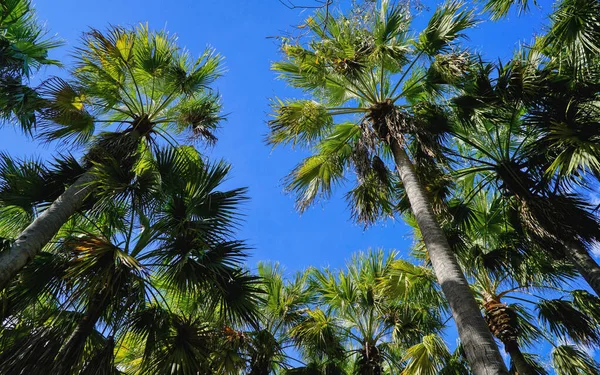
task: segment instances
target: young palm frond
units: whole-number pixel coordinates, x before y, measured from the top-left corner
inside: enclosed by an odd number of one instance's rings
[[[304,357],[311,360],[321,359],[325,358],[329,361],[333,362],[344,358],[345,350],[342,341],[342,329],[336,325],[338,324],[334,315],[329,315],[317,307],[317,309],[306,311],[307,317],[291,328],[290,335],[296,344],[301,350]]]
[[[416,374],[431,375],[438,374],[445,366],[445,362],[450,358],[450,352],[441,338],[436,335],[427,335],[429,336],[424,336],[422,342],[407,349],[406,353],[403,359],[409,362],[401,374]]]

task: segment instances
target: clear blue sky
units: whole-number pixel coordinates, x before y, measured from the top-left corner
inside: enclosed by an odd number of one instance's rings
[[[89,27],[103,28],[110,24],[128,26],[147,21],[152,29],[164,28],[179,36],[179,43],[197,55],[209,44],[225,57],[227,74],[215,84],[222,95],[225,110],[229,115],[220,132],[217,147],[207,151],[213,158],[223,158],[234,166],[228,186],[249,186],[251,201],[243,208],[247,219],[239,235],[255,248],[248,266],[253,267],[257,260],[278,260],[290,271],[299,270],[310,265],[340,267],[352,252],[372,248],[396,249],[406,254],[411,242],[409,229],[401,222],[389,221],[367,230],[349,221],[349,214],[341,191],[329,201],[316,206],[301,216],[294,211],[293,198],[283,192],[281,180],[303,156],[302,152],[283,148],[273,150],[263,142],[269,111],[268,99],[275,96],[284,97],[301,95],[277,81],[268,66],[278,58],[276,41],[269,37],[282,34],[309,14],[286,8],[277,0],[232,0],[228,1],[206,0],[107,0],[99,1],[63,0],[38,0],[35,4],[40,21],[45,22],[49,30],[64,40],[66,45],[53,53],[53,57],[67,62],[82,33]],[[542,22],[550,6],[535,10],[532,15],[517,17],[513,15],[506,21],[499,23],[486,22],[470,33],[470,46],[490,59],[509,58],[520,40],[529,41],[533,34],[542,30]],[[0,130],[0,150],[16,156],[36,155],[45,158],[53,154],[58,144],[40,145],[6,126]],[[39,78],[49,74],[67,74],[53,70],[39,73]],[[434,8],[439,2],[424,0],[426,6]],[[423,25],[427,18],[425,14],[414,26]],[[310,5],[312,0],[298,0]]]

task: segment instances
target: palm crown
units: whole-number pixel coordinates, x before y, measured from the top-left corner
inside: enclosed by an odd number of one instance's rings
[[[183,51],[177,46],[175,37],[163,32],[151,32],[145,24],[131,30],[115,27],[104,33],[97,30],[91,30],[84,35],[83,44],[76,52],[76,62],[72,80],[68,81],[57,78],[49,80],[41,89],[47,101],[47,108],[42,112],[43,122],[42,127],[44,136],[49,139],[63,139],[67,136],[80,143],[89,141],[95,133],[97,124],[101,123],[119,125],[117,130],[124,134],[135,132],[141,137],[151,140],[159,136],[168,143],[173,143],[173,135],[187,131],[192,135],[201,137],[212,142],[216,139],[212,133],[220,119],[220,105],[217,98],[209,86],[221,73],[221,58],[209,48],[197,59],[192,59],[187,51]]]
[[[384,132],[378,124],[390,111],[403,110],[396,115],[412,117],[398,130],[406,140],[414,139],[418,145],[416,152],[431,156],[435,155],[436,143],[445,130],[445,114],[443,108],[435,103],[450,82],[455,82],[467,69],[469,62],[466,54],[453,52],[455,41],[463,35],[461,31],[475,24],[472,12],[461,8],[461,3],[451,2],[435,11],[427,27],[415,38],[409,38],[410,18],[406,8],[383,1],[377,11],[325,18],[322,14],[306,22],[314,37],[308,45],[285,42],[282,47],[286,60],[274,64],[273,69],[281,73],[281,77],[294,87],[301,88],[312,95],[312,99],[273,101],[274,117],[269,123],[271,131],[268,138],[271,144],[291,143],[309,147],[314,154],[297,166],[288,179],[288,188],[297,194],[298,207],[303,210],[320,195],[327,197],[335,186],[343,181],[346,169],[352,165],[358,176],[357,186],[348,194],[354,217],[363,222],[374,222],[381,214],[391,214],[392,205],[389,201],[394,178],[390,175],[384,161],[389,154],[388,148],[377,140]]]

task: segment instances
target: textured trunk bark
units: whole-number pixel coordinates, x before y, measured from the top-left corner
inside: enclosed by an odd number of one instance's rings
[[[366,365],[363,369],[360,375],[382,375],[383,371],[382,365],[383,359],[377,346],[373,344],[364,344],[362,353],[363,359]]]
[[[84,349],[87,339],[93,331],[96,324],[100,318],[104,309],[104,304],[106,296],[104,287],[93,299],[88,306],[84,315],[75,329],[62,346],[56,357],[57,366],[54,373],[57,375],[71,375],[73,366],[79,361]]]
[[[596,261],[589,255],[588,251],[578,244],[574,243],[565,243],[565,252],[568,257],[575,265],[579,272],[594,291],[600,298],[600,267]]]
[[[510,355],[512,363],[513,363],[518,375],[536,375],[534,371],[529,364],[521,351],[517,342],[506,342],[505,345],[506,352]]]
[[[60,229],[65,222],[79,209],[92,188],[89,184],[95,180],[95,175],[88,172],[82,175],[38,217],[21,233],[8,251],[0,253],[0,290],[4,288],[11,279],[30,261],[35,257]]]
[[[479,375],[507,375],[508,373],[499,350],[492,336],[476,302],[457,260],[446,239],[433,213],[424,189],[419,181],[411,161],[401,144],[395,138],[391,137],[390,144],[398,171],[422,235],[437,278],[444,294],[450,306],[468,362],[474,374]]]

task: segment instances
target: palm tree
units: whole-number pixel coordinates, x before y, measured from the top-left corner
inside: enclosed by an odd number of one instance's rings
[[[84,46],[77,50],[77,58],[72,81],[55,78],[47,80],[40,89],[44,102],[39,115],[38,127],[42,136],[50,140],[66,138],[89,146],[85,161],[86,171],[75,181],[16,238],[10,249],[0,254],[0,287],[4,287],[52,238],[98,186],[99,177],[95,167],[105,162],[107,157],[114,156],[121,165],[131,165],[145,153],[151,152],[161,143],[175,143],[173,136],[188,130],[194,136],[213,142],[215,138],[211,132],[221,119],[219,100],[208,86],[221,74],[220,57],[207,49],[199,59],[191,59],[187,51],[182,51],[176,44],[175,38],[163,32],[151,32],[146,25],[130,30],[114,27],[103,33],[97,30],[88,31],[84,37]],[[110,131],[96,134],[96,127],[102,124],[112,126]],[[135,179],[135,173],[129,177]]]
[[[538,36],[529,53],[534,57],[522,61],[528,68],[518,70],[524,75],[511,84],[522,81],[522,87],[504,91],[503,98],[520,101],[526,112],[524,121],[538,130],[536,144],[545,151],[545,155],[549,160],[548,173],[558,173],[563,178],[573,177],[580,178],[587,172],[597,175],[600,164],[600,152],[598,148],[599,135],[596,129],[599,117],[597,105],[600,73],[598,69],[598,58],[600,50],[600,22],[597,18],[600,6],[596,0],[562,0],[556,2],[554,11],[551,15],[546,35]],[[513,1],[497,0],[507,6]]]
[[[343,331],[339,326],[335,316],[327,312],[327,306],[317,303],[317,296],[312,289],[311,297],[315,299],[314,304],[306,306],[302,319],[289,329],[289,333],[295,348],[301,353],[304,363],[300,366],[296,365],[284,372],[286,374],[317,374],[322,375],[333,374],[342,375],[352,373],[353,369],[351,355],[345,345]],[[303,274],[309,276],[309,271]]]
[[[600,238],[600,226],[591,212],[591,206],[570,188],[567,180],[556,173],[555,160],[547,157],[558,149],[548,150],[548,138],[540,138],[540,126],[532,126],[539,120],[540,113],[528,113],[521,99],[540,89],[539,82],[531,62],[517,57],[514,62],[498,69],[497,78],[491,78],[493,69],[491,65],[484,66],[474,78],[472,85],[465,88],[465,94],[455,99],[459,121],[453,133],[457,141],[456,147],[448,152],[457,156],[460,177],[471,176],[477,180],[477,191],[491,186],[503,196],[519,213],[522,228],[544,248],[567,256],[596,293],[600,296],[600,267],[589,254],[585,246]],[[535,59],[535,52],[527,59]],[[577,103],[569,102],[575,109]],[[559,149],[559,156],[565,156]]]
[[[553,366],[558,373],[574,373],[581,370],[581,363],[591,363],[597,366],[589,356],[579,350],[570,362],[564,355],[569,350],[556,342],[572,342],[582,346],[595,345],[599,333],[596,322],[596,311],[599,299],[582,290],[566,291],[566,285],[577,275],[572,265],[565,261],[548,256],[539,256],[544,251],[534,242],[530,241],[513,224],[519,224],[511,220],[515,215],[500,196],[484,192],[474,193],[466,186],[460,186],[464,190],[464,198],[459,195],[449,201],[447,210],[451,218],[443,221],[443,227],[471,283],[472,288],[483,311],[490,330],[503,345],[511,360],[511,371],[520,374],[547,374],[537,355],[524,353],[523,348],[537,346],[544,341],[552,346]],[[413,254],[420,258],[427,258],[420,232],[414,230],[418,240]]]
[[[49,316],[43,308],[37,318],[38,324],[20,333],[18,340],[7,346],[1,362],[5,373],[21,373],[23,358],[30,358],[28,348],[44,355],[37,368],[52,368],[55,374],[83,373],[93,360],[89,351],[99,339],[113,364],[113,349],[134,338],[145,348],[140,373],[166,373],[166,368],[180,367],[180,374],[194,374],[198,371],[196,354],[184,355],[188,349],[200,356],[210,352],[210,345],[205,344],[216,336],[218,321],[234,324],[247,324],[255,319],[259,292],[257,279],[240,269],[240,262],[245,256],[245,245],[231,238],[239,217],[237,211],[239,203],[244,200],[245,189],[222,191],[217,190],[227,174],[229,167],[223,163],[205,165],[196,150],[185,148],[157,150],[154,159],[149,159],[138,165],[138,178],[135,184],[127,186],[116,199],[112,192],[122,185],[123,168],[100,167],[105,177],[97,195],[101,209],[74,216],[58,235],[58,240],[52,251],[45,251],[24,269],[23,275],[6,290],[5,305],[13,306],[5,315],[5,320],[21,324],[22,315],[38,304],[52,303],[56,306]],[[39,341],[38,331],[53,334],[54,320],[64,315],[70,316],[69,324],[45,351],[36,346]],[[151,314],[163,314],[165,326],[157,326],[160,317]],[[15,332],[14,328],[9,325],[4,327],[6,331]]]
[[[507,216],[500,205],[500,199],[488,199],[481,193],[472,201],[469,218],[464,221],[464,229],[458,236],[462,241],[455,243],[455,247],[463,247],[459,253],[463,267],[474,280],[471,285],[483,310],[491,332],[503,343],[505,351],[510,355],[511,361],[518,374],[529,375],[537,374],[536,368],[540,368],[533,359],[522,352],[520,343],[522,331],[520,323],[523,319],[514,308],[503,302],[504,298],[510,298],[510,293],[518,292],[527,293],[529,289],[544,288],[547,284],[547,278],[557,284],[561,282],[560,276],[550,273],[550,277],[546,278],[543,272],[548,268],[556,273],[563,270],[554,266],[554,259],[533,257],[529,248],[519,241],[519,234],[506,223]],[[489,259],[497,257],[497,261],[490,264]],[[545,260],[550,260],[550,265],[543,264]],[[494,265],[499,265],[500,269],[493,268]]]
[[[541,250],[535,248],[535,244],[531,243],[512,227],[509,218],[513,216],[502,204],[503,200],[497,196],[488,196],[480,192],[471,197],[470,202],[454,201],[450,209],[461,219],[447,224],[455,228],[453,246],[459,255],[463,269],[468,270],[468,275],[474,280],[471,284],[485,315],[490,330],[498,340],[502,342],[506,351],[511,356],[511,362],[517,373],[527,375],[539,374],[544,367],[535,361],[535,356],[524,354],[521,348],[523,344],[531,345],[533,340],[545,337],[541,331],[541,324],[530,323],[530,314],[520,306],[506,304],[504,300],[514,298],[518,301],[527,301],[518,294],[539,296],[536,292],[561,291],[562,284],[572,278],[575,274],[569,265],[562,261],[547,257],[539,257]]]
[[[298,194],[298,206],[302,211],[319,196],[329,196],[334,186],[342,182],[349,166],[354,168],[357,186],[347,194],[355,219],[369,223],[393,211],[392,177],[385,162],[391,155],[412,209],[419,223],[438,279],[452,310],[469,363],[476,374],[507,373],[496,345],[488,330],[457,261],[435,218],[429,199],[406,148],[412,148],[414,161],[419,156],[428,160],[428,165],[435,165],[438,145],[442,140],[448,123],[444,109],[436,103],[450,83],[457,83],[469,64],[468,56],[453,49],[464,29],[474,25],[473,13],[462,9],[459,3],[451,2],[439,8],[416,40],[408,38],[410,18],[404,8],[382,0],[375,12],[350,12],[348,16],[319,15],[306,21],[311,37],[304,36],[296,43],[285,40],[282,47],[286,60],[274,64],[273,68],[292,86],[302,89],[313,98],[300,100],[274,101],[274,118],[270,122],[269,142],[273,144],[289,143],[307,145],[315,153],[303,161],[290,175],[288,188]]]
[[[261,280],[263,296],[258,308],[260,312],[257,322],[243,330],[231,332],[231,336],[235,337],[225,357],[230,359],[228,365],[224,362],[224,368],[230,368],[232,374],[244,373],[258,375],[281,374],[329,373],[326,371],[342,370],[345,352],[336,329],[331,321],[331,317],[325,316],[317,306],[317,299],[309,283],[310,272],[299,272],[289,279],[284,277],[284,268],[277,263],[269,263],[260,262],[256,270]],[[308,363],[303,363],[293,356],[292,350],[297,350]],[[231,362],[238,362],[237,366]]]
[[[42,66],[59,65],[57,61],[50,59],[48,53],[61,44],[57,39],[46,37],[44,29],[36,20],[34,11],[29,0],[6,0],[0,6],[0,53],[2,57],[0,61],[0,119],[14,121],[20,125],[25,132],[30,132],[36,123],[35,114],[39,104],[39,96],[34,89],[29,86],[29,80]]]
[[[317,307],[310,311],[314,319],[302,323],[293,329],[293,335],[317,335],[326,336],[322,332],[326,329],[339,334],[347,355],[353,357],[353,373],[368,375],[384,374],[386,367],[397,374],[404,366],[403,374],[424,373],[442,369],[450,355],[444,343],[438,335],[442,328],[440,297],[428,298],[435,294],[435,290],[421,291],[425,283],[431,282],[431,278],[422,278],[418,276],[419,268],[406,262],[395,260],[396,253],[385,254],[381,250],[355,254],[348,264],[346,271],[333,272],[327,269],[322,270],[312,269],[311,276],[317,299]],[[431,350],[425,354],[424,349]],[[335,346],[329,346],[330,350]]]
[[[397,373],[403,368],[403,374],[432,373],[444,370],[448,374],[468,374],[459,354],[450,354],[445,344],[437,334],[444,328],[440,315],[445,307],[432,272],[403,261],[395,260],[395,253],[385,254],[381,251],[355,254],[346,270],[334,273],[327,269],[321,270],[311,268],[290,278],[283,278],[283,268],[278,264],[260,263],[257,270],[263,281],[264,300],[258,309],[261,313],[257,325],[247,330],[231,331],[231,351],[222,356],[229,359],[228,373],[273,374],[378,374]]]
[[[269,375],[291,367],[293,361],[289,354],[289,349],[296,344],[291,333],[295,326],[307,318],[306,314],[308,307],[314,300],[308,288],[308,276],[303,273],[296,273],[294,277],[288,279],[284,278],[285,269],[277,263],[272,264],[260,262],[257,268],[257,273],[261,280],[264,297],[258,308],[260,315],[256,325],[243,332],[246,342],[241,348],[247,364],[246,373],[256,375]],[[304,345],[297,345],[300,351],[304,349]]]
[[[245,359],[238,356],[236,349],[245,338],[232,328],[233,323],[228,321],[216,311],[210,309],[210,305],[203,305],[204,301],[196,300],[192,303],[188,300],[181,303],[171,303],[167,306],[160,304],[152,304],[134,314],[128,331],[116,354],[118,365],[129,373],[142,375],[159,374],[194,374],[203,373],[238,374],[246,368]]]

